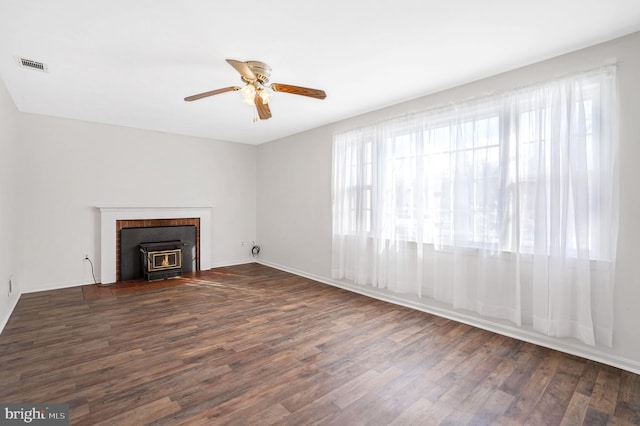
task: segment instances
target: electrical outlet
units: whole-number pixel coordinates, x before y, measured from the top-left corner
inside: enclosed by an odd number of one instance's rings
[[[83,260],[89,260],[89,256],[88,254],[84,254]]]

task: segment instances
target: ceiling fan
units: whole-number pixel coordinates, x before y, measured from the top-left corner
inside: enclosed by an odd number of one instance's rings
[[[286,84],[274,83],[269,84],[271,69],[267,64],[257,61],[240,61],[229,59],[225,60],[241,74],[241,80],[246,84],[243,86],[232,86],[214,90],[190,96],[184,98],[185,101],[192,101],[227,92],[240,90],[244,102],[250,105],[255,105],[259,119],[264,120],[271,118],[272,116],[268,103],[274,92],[280,92],[305,96],[320,99],[326,98],[326,93],[322,90],[290,85]]]

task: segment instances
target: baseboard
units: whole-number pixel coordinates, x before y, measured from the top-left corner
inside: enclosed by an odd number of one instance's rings
[[[253,263],[257,260],[252,257],[247,257],[249,258],[232,261],[216,262],[211,265],[211,269],[221,267],[223,267]]]
[[[7,309],[0,318],[0,334],[2,333],[12,314],[19,300],[21,293],[19,292],[14,292],[9,298],[9,303]]]
[[[503,335],[530,343],[578,356],[615,367],[640,375],[640,362],[616,355],[611,354],[570,341],[541,335],[534,331],[496,322],[439,306],[434,306],[422,301],[418,302],[404,298],[400,295],[393,295],[371,289],[353,285],[302,271],[272,262],[254,258],[254,261],[263,265],[304,277],[329,285],[391,303],[432,314]]]

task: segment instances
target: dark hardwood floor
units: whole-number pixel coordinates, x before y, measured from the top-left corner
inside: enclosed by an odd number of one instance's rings
[[[485,424],[516,425],[640,424],[640,377],[632,373],[335,288],[254,263],[193,274],[189,277],[153,283],[129,282],[107,287],[88,286],[23,295],[0,338],[0,402],[64,402],[70,404],[71,424],[94,425],[184,424],[387,425]]]

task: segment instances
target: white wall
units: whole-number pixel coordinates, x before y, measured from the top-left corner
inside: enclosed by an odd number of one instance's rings
[[[96,206],[212,206],[212,266],[250,261],[250,242],[256,238],[255,208],[256,198],[256,147],[252,146],[30,114],[21,113],[18,117],[21,138],[19,194],[20,216],[20,253],[21,287],[24,292],[92,283],[90,264],[82,259],[88,253],[96,266],[96,276],[99,280],[100,217]],[[248,241],[243,248],[240,241]]]
[[[640,32],[629,36],[486,79],[461,86],[398,105],[259,146],[258,151],[257,223],[258,240],[262,247],[260,256],[263,263],[306,275],[326,282],[364,292],[467,322],[500,332],[640,372],[640,341],[637,330],[640,323],[640,273],[637,256],[640,239],[640,170],[637,163],[640,158],[640,49]],[[615,301],[616,319],[613,348],[592,348],[567,339],[547,338],[525,329],[501,322],[455,312],[449,307],[426,300],[411,300],[331,280],[331,174],[332,136],[334,132],[356,127],[405,112],[467,99],[565,75],[569,73],[593,68],[618,61],[621,116],[621,214]]]
[[[258,242],[261,246],[260,259],[277,263],[281,265],[324,277],[331,277],[331,183],[332,135],[330,127],[326,126],[295,136],[258,146],[257,222],[258,226]]]
[[[18,113],[14,104],[5,87],[4,82],[0,79],[0,331],[5,324],[18,297],[17,287],[18,283],[16,247],[17,240],[15,231],[17,214],[16,201],[16,177],[18,160],[17,152],[19,137],[17,119]],[[12,279],[14,290],[10,296],[9,292],[9,279]]]

